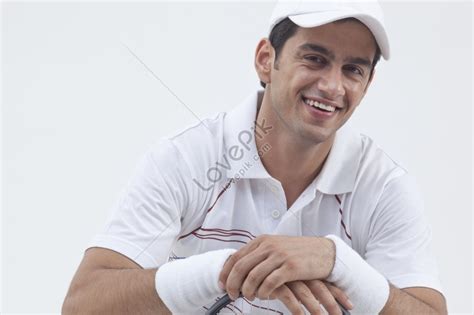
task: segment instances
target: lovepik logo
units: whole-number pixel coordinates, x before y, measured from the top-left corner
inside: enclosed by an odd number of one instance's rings
[[[210,184],[206,187],[193,177],[194,183],[200,188],[207,191],[213,188],[215,184],[219,182],[223,177],[226,171],[231,170],[231,161],[240,161],[246,156],[245,151],[249,152],[251,149],[252,142],[254,135],[260,139],[263,139],[270,131],[273,127],[270,125],[265,125],[265,119],[262,120],[260,125],[256,120],[253,126],[247,130],[243,130],[237,134],[237,144],[233,145],[225,151],[221,159],[215,163],[217,166],[210,167],[206,172],[206,179]],[[238,171],[234,174],[233,181],[234,182],[238,180],[252,167],[254,162],[259,160],[262,156],[271,150],[271,145],[268,143],[264,143],[251,158],[243,161]]]

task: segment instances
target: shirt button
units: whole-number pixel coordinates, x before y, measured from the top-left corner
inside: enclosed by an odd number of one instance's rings
[[[280,216],[280,211],[279,211],[275,209],[275,211],[274,209],[271,213],[271,215],[274,219],[278,219]]]

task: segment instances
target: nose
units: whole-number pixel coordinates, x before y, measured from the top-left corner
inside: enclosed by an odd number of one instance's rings
[[[333,67],[324,72],[318,81],[317,87],[321,92],[326,94],[325,97],[330,99],[335,100],[339,98],[345,94],[345,89],[344,89],[342,73],[340,70],[335,67]]]

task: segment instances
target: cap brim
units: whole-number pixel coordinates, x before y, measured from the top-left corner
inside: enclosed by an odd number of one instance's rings
[[[346,18],[353,17],[361,21],[365,25],[367,26],[372,33],[381,51],[382,56],[387,61],[390,57],[390,51],[388,39],[384,26],[379,21],[368,15],[351,12],[349,9],[347,12],[335,11],[318,12],[294,15],[288,16],[289,19],[300,27],[307,28],[316,27],[342,19]]]

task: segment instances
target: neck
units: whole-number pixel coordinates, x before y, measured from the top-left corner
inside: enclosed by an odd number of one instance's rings
[[[256,137],[256,143],[259,150],[265,145],[271,145],[271,150],[262,156],[261,160],[267,171],[271,176],[281,182],[287,196],[288,208],[293,202],[316,177],[320,172],[333,143],[334,136],[327,140],[321,143],[309,142],[289,129],[275,112],[268,100],[264,94],[263,99],[258,99],[260,107],[257,117],[257,123],[273,127],[264,137]]]

